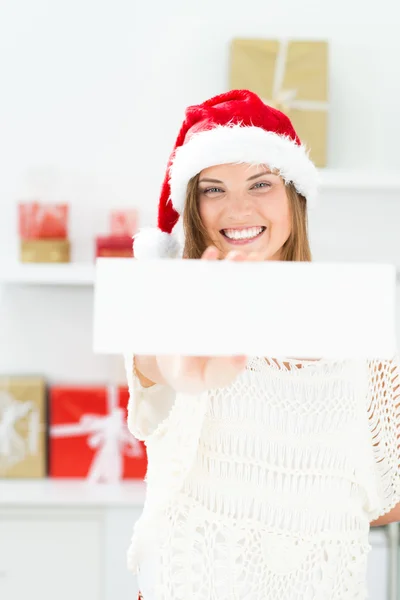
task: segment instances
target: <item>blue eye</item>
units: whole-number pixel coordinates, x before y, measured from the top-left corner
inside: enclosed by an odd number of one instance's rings
[[[223,190],[219,188],[214,187],[212,188],[208,188],[204,190],[203,189],[203,193],[218,193],[223,192]]]
[[[253,188],[260,189],[262,187],[267,187],[267,188],[271,187],[271,184],[268,182],[257,182],[253,187]]]

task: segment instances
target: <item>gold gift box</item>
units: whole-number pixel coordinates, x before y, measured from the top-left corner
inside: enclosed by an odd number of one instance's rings
[[[255,39],[236,39],[232,41],[229,84],[231,89],[247,89],[259,95],[265,103],[271,105],[285,113],[291,120],[298,135],[309,151],[310,157],[318,167],[325,167],[327,162],[328,102],[328,43],[324,41],[301,41],[293,40],[287,41]]]
[[[24,263],[70,263],[70,244],[69,240],[63,239],[38,239],[32,240],[20,239],[20,260]]]
[[[34,377],[0,377],[0,477],[11,478],[42,478],[46,476],[47,466],[46,443],[46,386],[44,378]]]

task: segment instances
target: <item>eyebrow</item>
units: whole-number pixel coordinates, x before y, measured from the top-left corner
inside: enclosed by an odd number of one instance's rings
[[[199,180],[199,183],[207,182],[223,184],[223,181],[217,179],[207,178],[201,178],[203,179]],[[264,171],[264,172],[254,175],[248,178],[247,181],[250,181],[265,175],[269,175],[273,174],[269,171]]]

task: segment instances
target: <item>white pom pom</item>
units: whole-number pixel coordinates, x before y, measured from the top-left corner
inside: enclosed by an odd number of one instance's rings
[[[182,249],[177,238],[173,235],[163,232],[157,228],[145,228],[140,230],[134,237],[134,255],[136,259],[159,258],[177,258],[182,254]]]

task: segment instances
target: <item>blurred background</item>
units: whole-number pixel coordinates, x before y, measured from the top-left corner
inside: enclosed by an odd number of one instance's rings
[[[158,194],[168,158],[182,120],[185,107],[234,87],[250,87],[287,112],[309,145],[321,172],[320,207],[310,215],[310,233],[314,259],[389,262],[400,268],[400,123],[398,117],[400,90],[398,18],[396,0],[369,1],[321,0],[268,2],[264,0],[140,1],[134,0],[0,0],[0,477],[0,597],[5,600],[21,600],[28,594],[46,600],[57,594],[58,600],[127,600],[135,597],[137,583],[125,568],[125,555],[133,524],[143,506],[144,449],[134,440],[127,440],[121,480],[115,481],[109,464],[93,465],[102,450],[90,448],[82,416],[95,413],[97,430],[106,438],[110,418],[120,419],[121,436],[125,435],[123,413],[127,401],[123,363],[113,357],[92,354],[92,318],[95,255],[124,255],[134,208],[140,226],[155,224]],[[398,534],[396,526],[371,532],[370,593],[371,600],[394,600],[397,594]],[[281,78],[276,65],[282,48],[289,48]],[[60,209],[44,210],[43,204],[58,204]],[[66,222],[60,206],[68,206]],[[122,230],[118,230],[118,216],[122,214]]]

